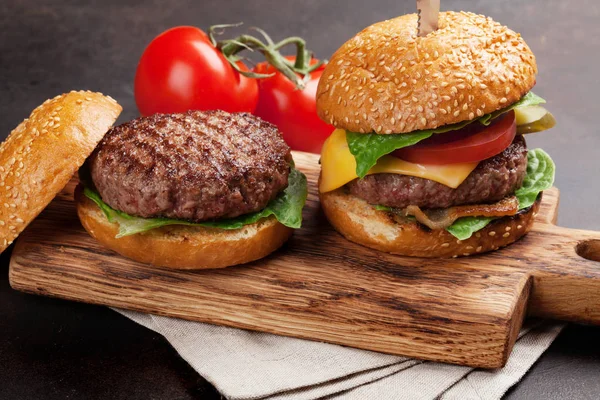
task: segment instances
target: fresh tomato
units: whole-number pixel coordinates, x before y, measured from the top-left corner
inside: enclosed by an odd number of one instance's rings
[[[283,134],[284,139],[293,150],[305,151],[315,153],[319,153],[325,140],[333,131],[334,127],[324,122],[318,117],[316,109],[316,93],[319,80],[324,70],[323,66],[310,73],[310,79],[303,90],[297,89],[295,84],[272,66],[266,63],[258,63],[253,72],[264,74],[275,74],[271,78],[259,79],[259,100],[255,114],[265,120],[277,125]],[[296,57],[285,57],[289,60],[294,61]],[[315,64],[318,60],[312,60],[311,65]]]
[[[147,47],[141,57],[135,76],[135,99],[141,115],[150,115],[156,113],[165,113],[184,112],[191,109],[197,110],[220,109],[231,112],[254,112],[258,101],[258,86],[256,80],[242,75],[235,70],[202,30],[194,27],[182,26],[167,30],[155,38]],[[239,61],[238,66],[243,70],[249,70]]]
[[[394,151],[392,155],[409,162],[434,165],[476,162],[495,156],[505,150],[514,140],[516,133],[516,122],[514,110],[496,119],[488,126],[477,123],[470,124],[462,129],[435,135],[414,145]]]

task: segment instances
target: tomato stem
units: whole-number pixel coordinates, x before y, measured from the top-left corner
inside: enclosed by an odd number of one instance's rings
[[[241,24],[229,24],[215,25],[209,28],[209,37],[213,45],[220,50],[225,57],[236,71],[245,76],[252,78],[261,79],[273,76],[275,74],[262,74],[250,71],[242,71],[238,64],[241,58],[238,54],[244,51],[258,51],[262,53],[268,63],[294,83],[298,89],[303,89],[307,81],[311,79],[309,74],[327,62],[323,60],[312,65],[311,64],[313,53],[306,49],[306,41],[299,37],[292,37],[286,38],[276,43],[272,39],[264,30],[256,27],[251,28],[262,35],[266,43],[255,37],[247,34],[243,34],[233,39],[217,40],[215,35],[222,35],[226,28],[241,26]],[[295,61],[292,63],[280,53],[280,49],[288,45],[294,45],[296,48],[296,54]]]

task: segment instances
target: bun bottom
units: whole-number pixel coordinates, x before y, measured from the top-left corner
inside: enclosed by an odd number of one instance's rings
[[[541,195],[533,206],[520,212],[516,215],[499,218],[466,240],[459,240],[444,229],[432,230],[416,222],[398,221],[396,217],[389,212],[377,210],[365,201],[346,192],[343,187],[334,191],[320,194],[320,201],[325,214],[332,226],[348,240],[378,250],[399,255],[430,258],[447,258],[474,255],[496,250],[515,242],[530,231],[541,201]]]
[[[167,268],[193,270],[222,268],[258,260],[268,255],[283,245],[291,235],[293,230],[278,222],[275,217],[270,217],[236,230],[173,225],[154,229],[146,232],[120,238],[115,238],[118,232],[118,224],[109,222],[98,206],[83,194],[82,186],[80,184],[75,191],[76,208],[79,218],[86,231],[100,243],[123,256],[139,262]]]

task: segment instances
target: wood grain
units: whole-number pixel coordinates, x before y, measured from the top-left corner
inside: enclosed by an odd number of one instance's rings
[[[315,187],[318,173],[318,156],[295,153],[296,165],[307,174],[311,188],[303,226],[281,250],[263,260],[222,270],[190,272],[165,270],[135,263],[103,248],[84,231],[77,219],[72,201],[73,182],[21,236],[13,252],[10,269],[10,281],[13,288],[27,292],[254,330],[334,343],[388,353],[478,367],[495,368],[504,365],[519,331],[527,306],[531,314],[600,324],[600,264],[578,257],[574,247],[583,240],[600,238],[598,233],[568,230],[551,225],[557,214],[558,190],[547,191],[534,229],[528,236],[508,248],[486,255],[448,260],[420,259],[388,255],[348,242],[331,229],[319,208]]]

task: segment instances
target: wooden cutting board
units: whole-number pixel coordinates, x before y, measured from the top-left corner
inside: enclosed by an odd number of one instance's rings
[[[304,213],[304,225],[281,250],[267,258],[250,264],[220,270],[191,272],[160,269],[128,260],[102,247],[83,230],[77,218],[72,198],[75,181],[71,183],[20,237],[13,251],[10,268],[10,281],[13,288],[26,292],[229,326],[334,343],[393,354],[478,367],[497,368],[505,364],[526,313],[537,316],[600,324],[600,262],[600,233],[555,227],[559,194],[557,188],[545,192],[541,209],[532,232],[514,245],[490,254],[454,259],[420,259],[388,255],[348,242],[330,227],[319,208],[316,186],[319,167],[317,155],[295,153],[296,165],[308,176],[310,188],[309,200]]]

